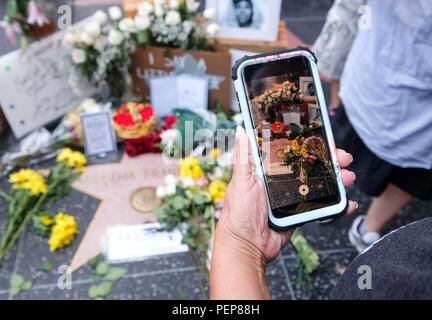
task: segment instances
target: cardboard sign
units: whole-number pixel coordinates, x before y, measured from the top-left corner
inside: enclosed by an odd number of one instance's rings
[[[230,110],[231,98],[231,56],[228,50],[224,50],[215,52],[203,51],[191,51],[151,46],[144,48],[138,48],[132,55],[132,75],[134,92],[138,94],[144,98],[148,98],[150,94],[149,87],[150,79],[160,77],[165,77],[171,74],[186,74],[198,76],[205,75],[208,81],[209,95],[208,104],[211,108],[215,102],[219,101],[226,110]]]
[[[82,101],[83,97],[89,96],[95,91],[90,86],[83,84],[78,88],[72,88],[69,82],[70,73],[64,70],[65,61],[69,58],[67,49],[63,48],[61,42],[65,31],[60,31],[44,39],[30,44],[26,50],[16,50],[0,57],[0,103],[14,134],[18,138],[60,117],[75,107]]]
[[[187,75],[180,75],[176,76],[170,76],[150,79],[151,103],[159,118],[173,114],[173,109],[178,108],[201,109],[207,109],[208,89],[208,81],[203,77],[199,77]]]

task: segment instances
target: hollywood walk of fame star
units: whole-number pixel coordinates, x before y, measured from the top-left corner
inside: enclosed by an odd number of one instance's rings
[[[143,213],[133,208],[130,199],[133,193],[140,188],[145,187],[156,187],[162,184],[165,176],[169,174],[178,175],[178,165],[174,163],[164,164],[161,154],[146,154],[132,159],[125,154],[119,163],[100,164],[96,165],[88,166],[80,178],[73,183],[72,187],[77,190],[91,196],[101,200],[100,204],[90,223],[70,265],[70,269],[74,271],[86,263],[91,259],[101,253],[103,246],[103,237],[108,227],[115,225],[128,225],[154,221],[157,220],[151,212]]]

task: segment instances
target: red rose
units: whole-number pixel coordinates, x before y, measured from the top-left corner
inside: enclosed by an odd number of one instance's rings
[[[154,114],[154,112],[152,108],[151,107],[147,107],[140,111],[140,114],[143,122],[148,121]]]
[[[173,115],[174,116],[169,116],[165,117],[164,121],[165,123],[165,127],[168,129],[174,128],[173,127],[177,120],[177,117]]]
[[[120,126],[132,126],[135,124],[133,118],[131,114],[117,114],[114,118],[114,122]]]

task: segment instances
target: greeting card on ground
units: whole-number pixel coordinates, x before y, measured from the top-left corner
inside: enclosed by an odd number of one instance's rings
[[[150,81],[151,103],[159,117],[163,117],[172,114],[175,108],[203,109],[207,109],[208,87],[208,81],[204,78],[185,74],[156,78],[152,78]]]

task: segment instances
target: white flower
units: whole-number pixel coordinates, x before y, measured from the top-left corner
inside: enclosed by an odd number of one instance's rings
[[[104,37],[100,37],[94,42],[93,47],[100,52],[101,52],[104,50],[106,43],[106,39]]]
[[[163,6],[161,5],[157,5],[155,4],[154,12],[157,17],[160,17],[164,15],[165,11]]]
[[[232,119],[237,126],[240,125],[242,125],[243,120],[242,117],[241,113],[239,113],[235,114],[233,117],[232,115]]]
[[[144,2],[138,6],[138,15],[146,17],[147,16],[153,12],[154,8],[152,4],[148,2]]]
[[[67,32],[69,33],[66,33],[62,41],[63,46],[70,49],[79,41],[79,36],[76,34],[71,32]]]
[[[90,37],[95,38],[99,37],[99,36],[101,33],[101,28],[99,23],[95,21],[93,21],[88,23],[87,23],[84,28],[84,32],[88,34]]]
[[[197,11],[200,5],[200,3],[194,0],[186,0],[186,2],[187,8],[189,12],[193,13]]]
[[[161,143],[166,146],[171,147],[176,140],[178,136],[178,130],[174,129],[170,129],[165,131],[160,134],[161,139]]]
[[[186,178],[182,178],[181,181],[184,188],[188,188],[194,185],[195,183],[192,177],[184,177]]]
[[[90,113],[102,111],[100,106],[94,99],[88,98],[81,103],[77,109],[79,113]]]
[[[179,5],[180,5],[180,1],[178,0],[169,0],[169,8],[172,9],[178,9]]]
[[[122,18],[123,14],[121,8],[117,6],[110,6],[108,10],[109,15],[112,20],[120,20]]]
[[[225,174],[224,170],[220,167],[215,167],[214,171],[213,172],[214,177],[217,179],[223,179],[225,175]]]
[[[167,25],[171,25],[171,26],[179,24],[181,21],[181,17],[179,12],[173,10],[169,10],[165,18],[165,21]]]
[[[149,28],[151,24],[150,18],[147,16],[139,16],[135,17],[135,25],[136,29],[140,31],[145,30]]]
[[[170,184],[165,186],[165,195],[168,196],[174,195],[176,192],[176,184]]]
[[[209,9],[204,10],[203,14],[204,18],[210,20],[214,18],[215,16],[216,10],[213,8],[207,8]]]
[[[103,25],[108,21],[108,17],[106,13],[100,10],[97,10],[93,16],[93,20],[100,24],[101,25]]]
[[[94,42],[94,40],[92,36],[86,32],[83,32],[80,36],[80,41],[86,45],[92,45]]]
[[[82,49],[73,49],[71,53],[71,55],[72,59],[75,64],[80,64],[85,62],[87,57],[86,56],[86,52]]]
[[[206,31],[207,32],[209,36],[214,36],[218,33],[219,29],[219,25],[215,23],[212,23],[207,26]]]
[[[166,175],[165,178],[165,184],[168,185],[172,184],[176,184],[177,179],[174,175],[170,174],[171,175]]]
[[[113,29],[109,31],[108,38],[108,42],[110,45],[117,46],[121,44],[124,38],[121,32],[117,30]]]
[[[163,186],[159,186],[156,191],[156,196],[159,198],[164,198],[166,194],[165,189],[165,187]]]
[[[131,33],[136,31],[135,25],[134,21],[130,18],[123,18],[119,23],[119,29],[124,32]]]

